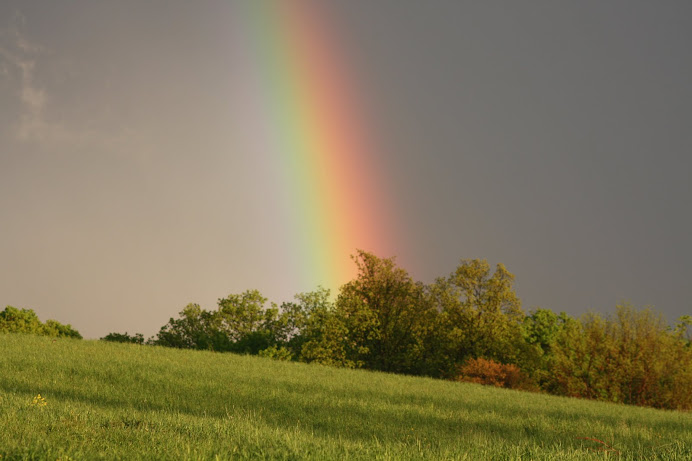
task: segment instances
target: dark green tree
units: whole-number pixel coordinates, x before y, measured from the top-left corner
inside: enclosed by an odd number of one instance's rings
[[[524,339],[530,348],[531,354],[526,354],[525,359],[522,365],[523,370],[531,375],[539,385],[543,385],[550,381],[550,367],[554,344],[562,330],[577,321],[562,312],[556,315],[552,310],[537,308],[525,317],[522,324],[522,332]]]
[[[221,352],[231,350],[231,342],[222,328],[222,323],[220,317],[217,313],[204,310],[197,304],[190,303],[179,314],[179,319],[171,318],[168,323],[161,328],[152,344],[169,347],[192,349],[214,350]]]
[[[123,333],[117,333],[113,332],[108,334],[100,339],[104,341],[112,342],[127,343],[139,344],[141,345],[145,344],[145,339],[141,333],[137,333],[133,335],[129,335],[127,332]]]

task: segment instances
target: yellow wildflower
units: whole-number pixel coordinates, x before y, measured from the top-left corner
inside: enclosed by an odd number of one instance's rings
[[[47,402],[45,398],[44,398],[39,394],[35,397],[34,397],[30,405],[34,406],[43,407],[47,406]]]

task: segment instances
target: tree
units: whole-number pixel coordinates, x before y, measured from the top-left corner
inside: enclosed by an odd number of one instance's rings
[[[497,264],[495,272],[491,272],[489,264],[484,260],[462,260],[457,268],[448,278],[438,278],[430,289],[433,301],[442,315],[441,327],[446,333],[446,346],[441,352],[448,372],[454,373],[455,367],[471,358],[486,358],[501,363],[514,363],[520,365],[529,351],[521,333],[521,323],[524,317],[520,301],[513,288],[514,276],[501,264]]]
[[[334,305],[330,298],[330,290],[319,286],[315,291],[297,294],[292,302],[286,302],[281,305],[279,319],[277,323],[276,334],[277,343],[291,352],[291,356],[295,359],[307,359],[301,354],[305,343],[319,341],[324,332],[323,328],[327,317],[334,309]]]
[[[66,337],[78,339],[82,339],[82,335],[75,329],[71,325],[67,324],[67,325],[61,323],[54,320],[49,319],[44,323],[43,330],[45,335],[49,336],[62,337]]]
[[[18,309],[11,306],[7,306],[4,310],[0,312],[0,333],[26,333],[56,337],[68,337],[78,339],[82,339],[81,334],[76,330],[72,328],[69,324],[65,325],[53,320],[47,320],[45,324],[41,322],[35,312],[30,309]]]
[[[43,334],[43,325],[34,311],[30,309],[18,309],[11,306],[7,306],[0,314],[0,332],[9,333],[24,333]]]
[[[571,322],[577,322],[563,312],[556,314],[552,310],[537,308],[524,318],[521,326],[524,340],[528,346],[522,366],[523,370],[528,373],[541,385],[549,381],[550,369],[549,369],[553,346],[560,332]]]
[[[558,334],[567,322],[575,321],[563,312],[556,314],[552,310],[538,308],[530,312],[523,320],[522,329],[524,337],[529,344],[536,345],[542,353],[549,354],[553,344]]]
[[[637,310],[628,305],[618,305],[614,316],[605,318],[593,313],[583,316],[580,321],[569,325],[559,333],[553,347],[549,390],[559,394],[640,405],[674,409],[692,409],[692,352],[675,333],[670,331],[661,317],[649,309]]]
[[[231,342],[223,330],[221,324],[221,320],[217,313],[204,310],[197,304],[190,303],[179,314],[179,319],[170,318],[169,322],[161,328],[152,344],[170,347],[189,349],[197,349],[221,351],[227,351],[231,349]]]
[[[299,360],[305,362],[313,362],[325,365],[349,368],[361,367],[364,363],[355,361],[351,352],[355,348],[349,337],[349,332],[344,320],[335,309],[321,309],[313,312],[310,318],[310,323],[304,336],[304,341],[301,346]]]
[[[197,349],[205,349],[223,352],[233,352],[255,354],[264,349],[277,344],[277,337],[282,329],[276,306],[272,304],[270,308],[264,307],[267,300],[256,290],[248,290],[240,294],[232,294],[218,300],[218,309],[214,311],[203,310],[198,304],[188,304],[179,314],[181,318],[169,320],[168,324],[161,328],[153,344],[171,347]]]
[[[279,319],[279,310],[273,303],[267,308],[267,298],[263,297],[258,290],[248,290],[240,294],[233,294],[218,300],[218,316],[220,320],[221,328],[231,343],[231,351],[241,353],[257,354],[262,350],[277,344],[277,337],[280,333],[282,328]]]
[[[355,363],[370,369],[403,373],[419,373],[423,340],[422,335],[426,330],[426,324],[435,313],[425,301],[423,286],[416,283],[404,269],[397,267],[393,258],[383,259],[359,249],[353,257],[358,269],[357,278],[343,286],[336,302],[337,316],[342,321],[347,333],[345,343],[347,356]]]

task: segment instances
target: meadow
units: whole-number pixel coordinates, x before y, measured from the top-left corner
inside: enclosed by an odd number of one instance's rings
[[[253,356],[16,334],[0,334],[0,460],[163,459],[361,459],[520,460],[633,459],[692,460],[692,414],[574,399],[432,379],[280,361]]]

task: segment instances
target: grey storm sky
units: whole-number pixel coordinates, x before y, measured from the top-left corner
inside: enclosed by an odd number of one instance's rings
[[[483,258],[506,265],[516,276],[516,288],[525,308],[542,307],[578,315],[590,309],[609,314],[619,300],[656,307],[670,321],[692,312],[689,289],[692,278],[692,2],[618,1],[331,1],[326,7],[364,99],[378,140],[381,182],[396,209],[391,227],[397,242],[390,254],[417,279],[426,282],[450,273],[462,258]],[[285,258],[275,186],[265,160],[243,149],[244,87],[237,59],[235,1],[67,1],[3,0],[0,9],[0,305],[33,308],[40,316],[71,324],[87,337],[98,337],[112,331],[152,334],[191,301],[211,310],[218,298],[254,287],[278,303],[315,286],[301,286],[292,275],[296,262]]]

